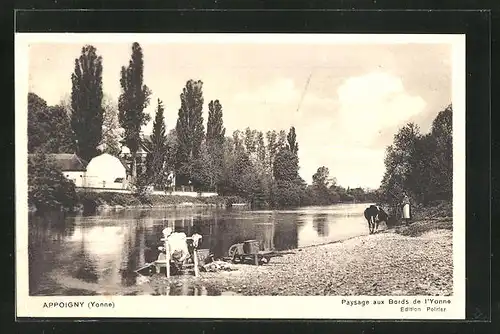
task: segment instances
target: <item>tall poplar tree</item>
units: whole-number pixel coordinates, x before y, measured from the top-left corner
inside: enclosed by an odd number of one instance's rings
[[[207,142],[209,146],[214,145],[222,145],[224,141],[225,135],[225,129],[223,125],[223,117],[222,106],[218,100],[209,102],[209,109],[207,125],[207,131],[206,136]]]
[[[102,73],[103,69],[101,56],[98,56],[95,47],[91,45],[86,45],[82,48],[80,57],[75,60],[75,67],[74,72],[71,77],[72,82],[71,105],[72,109],[71,126],[77,141],[77,146],[78,154],[85,160],[89,160],[98,154],[97,148],[102,139],[102,130],[104,110],[102,104],[103,97],[102,82]]]
[[[209,159],[209,169],[211,176],[212,184],[209,185],[213,187],[214,183],[219,184],[222,178],[223,160],[224,160],[223,153],[223,148],[225,137],[225,129],[223,125],[223,117],[222,106],[218,100],[210,101],[207,125],[206,141]]]
[[[256,152],[256,139],[257,133],[255,130],[251,130],[248,126],[245,130],[244,135],[244,141],[246,149],[249,155],[250,155]]]
[[[163,102],[158,98],[156,112],[154,121],[153,122],[153,130],[150,139],[147,143],[150,152],[148,158],[149,165],[147,167],[148,176],[156,186],[162,185],[164,170],[163,172],[164,163],[166,162],[167,146],[167,140]]]
[[[124,131],[124,141],[127,147],[130,149],[132,160],[131,172],[133,181],[135,181],[137,174],[137,153],[141,140],[140,132],[143,125],[146,125],[150,118],[148,114],[144,113],[144,110],[149,104],[151,92],[149,88],[143,84],[143,73],[144,69],[143,52],[139,43],[134,42],[132,46],[132,54],[128,67],[123,66],[121,70],[121,76],[120,83],[122,92],[119,98],[119,122]]]
[[[181,106],[178,113],[178,117],[176,127],[178,145],[177,150],[177,162],[178,178],[180,182],[186,184],[186,178],[188,179],[192,176],[193,168],[195,161],[200,155],[202,143],[205,135],[204,132],[203,115],[202,114],[204,101],[202,91],[203,81],[188,80],[180,96],[181,100]]]
[[[288,141],[287,147],[290,151],[296,155],[297,155],[298,151],[298,144],[296,140],[296,135],[295,128],[292,126],[287,136],[287,143]]]
[[[287,134],[285,130],[280,130],[277,137],[277,144],[276,144],[279,151],[280,149],[286,148],[287,140]]]
[[[262,131],[257,132],[257,140],[256,138],[257,144],[257,149],[256,147],[257,152],[257,156],[258,160],[264,168],[266,165],[266,148],[264,139],[264,135]]]
[[[267,142],[267,159],[268,157],[267,169],[272,173],[274,160],[277,153],[278,152],[277,139],[278,133],[274,130],[266,132]]]

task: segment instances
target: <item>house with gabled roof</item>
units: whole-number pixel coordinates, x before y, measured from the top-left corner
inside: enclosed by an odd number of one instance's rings
[[[88,162],[84,160],[77,155],[72,153],[60,153],[56,154],[48,154],[47,156],[53,160],[57,166],[61,169],[63,174],[67,179],[72,181],[77,187],[83,187],[85,183],[85,177],[86,169]],[[29,154],[28,158],[32,157],[35,154]]]

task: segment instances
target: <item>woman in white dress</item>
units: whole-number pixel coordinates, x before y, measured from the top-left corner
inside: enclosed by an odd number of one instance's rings
[[[410,200],[407,194],[405,193],[403,198],[402,205],[402,217],[406,224],[407,226],[411,218],[410,207]]]

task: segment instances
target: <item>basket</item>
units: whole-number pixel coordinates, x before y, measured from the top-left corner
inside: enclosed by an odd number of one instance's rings
[[[206,259],[208,258],[210,254],[210,250],[208,249],[198,249],[197,251],[198,263],[203,264],[204,264]]]
[[[243,250],[244,254],[256,254],[258,253],[260,249],[260,245],[258,241],[256,240],[248,240],[243,243]]]

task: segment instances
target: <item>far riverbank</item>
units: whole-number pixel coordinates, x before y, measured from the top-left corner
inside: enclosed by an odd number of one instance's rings
[[[237,196],[223,196],[200,197],[172,195],[150,195],[143,197],[138,196],[134,194],[110,192],[78,192],[77,197],[76,204],[71,211],[76,213],[87,212],[94,212],[106,210],[118,210],[140,208],[168,208],[191,207],[217,207],[222,208],[233,207],[250,207],[250,203],[244,199]],[[31,212],[37,211],[34,207],[30,207]]]
[[[161,208],[207,207],[218,208],[239,208],[252,209],[252,203],[248,200],[239,196],[200,196],[164,195],[153,194],[142,197],[131,193],[110,192],[98,191],[100,192],[88,191],[76,193],[76,205],[70,210],[63,210],[75,213],[87,212],[92,213],[102,211],[113,210],[136,209]],[[33,213],[37,211],[35,207],[30,206],[29,211]],[[338,202],[333,204],[349,204],[353,202]],[[259,209],[265,209],[269,206],[264,206]],[[280,208],[269,208],[278,210]]]

